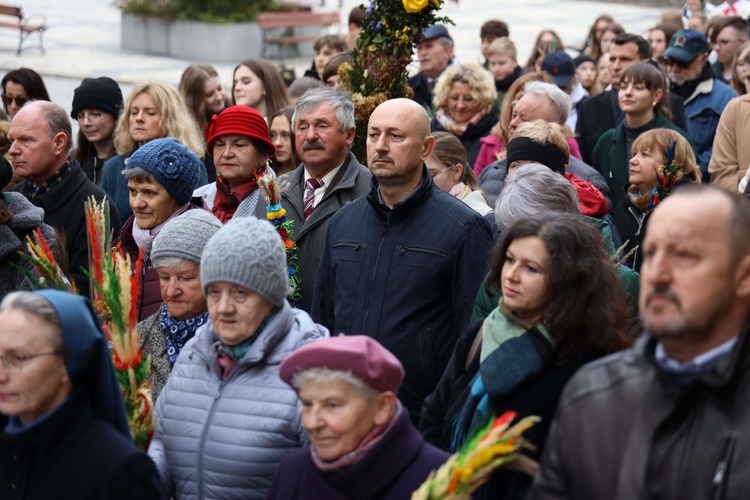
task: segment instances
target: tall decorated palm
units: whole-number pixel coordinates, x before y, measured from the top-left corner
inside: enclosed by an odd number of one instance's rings
[[[380,104],[389,99],[413,96],[413,91],[408,85],[407,67],[411,62],[414,49],[423,39],[422,31],[428,26],[440,22],[453,24],[449,18],[436,15],[443,4],[443,0],[373,0],[367,9],[362,29],[352,54],[352,64],[345,63],[339,69],[339,74],[343,87],[351,93],[355,108],[355,118],[357,130],[353,150],[358,159],[365,158],[366,127],[372,111]]]

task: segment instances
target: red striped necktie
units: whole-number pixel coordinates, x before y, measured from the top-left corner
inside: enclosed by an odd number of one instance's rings
[[[306,188],[304,200],[304,218],[307,219],[314,209],[315,190],[325,185],[321,179],[311,178],[306,181]]]

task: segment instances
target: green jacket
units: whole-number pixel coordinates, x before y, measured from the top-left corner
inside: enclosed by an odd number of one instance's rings
[[[605,132],[598,140],[594,149],[592,159],[592,166],[604,176],[609,186],[613,207],[617,205],[626,195],[626,190],[629,183],[629,160],[631,155],[626,151],[627,145],[625,122],[624,119],[618,126]],[[657,114],[655,123],[653,128],[665,128],[675,130],[688,140],[696,155],[698,157],[694,144],[688,134],[683,130],[670,122],[662,114]]]
[[[638,298],[640,283],[640,277],[638,273],[626,266],[617,264],[616,275],[623,288],[628,306],[628,319],[632,331],[636,331],[638,324]],[[486,318],[492,310],[496,308],[502,291],[496,288],[487,286],[487,275],[480,286],[471,317],[471,322]],[[604,242],[609,254],[614,256],[617,251],[613,244],[610,224],[604,220],[583,216],[586,221],[595,225],[600,231]]]

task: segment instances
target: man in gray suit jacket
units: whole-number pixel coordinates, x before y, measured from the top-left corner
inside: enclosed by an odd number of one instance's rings
[[[282,189],[282,204],[288,219],[294,220],[295,239],[298,246],[298,263],[302,297],[302,309],[309,312],[312,302],[315,279],[324,245],[329,220],[334,213],[354,199],[369,192],[371,177],[369,169],[361,164],[349,150],[356,134],[353,102],[344,94],[331,88],[324,87],[308,91],[296,102],[292,125],[295,136],[295,145],[303,163],[296,169],[279,178],[279,182]]]

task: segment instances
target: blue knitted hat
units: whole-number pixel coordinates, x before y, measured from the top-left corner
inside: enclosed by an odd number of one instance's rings
[[[193,192],[198,186],[202,164],[197,155],[174,138],[168,137],[150,141],[136,150],[128,160],[125,170],[140,167],[155,178],[178,203],[182,205],[190,201]]]

